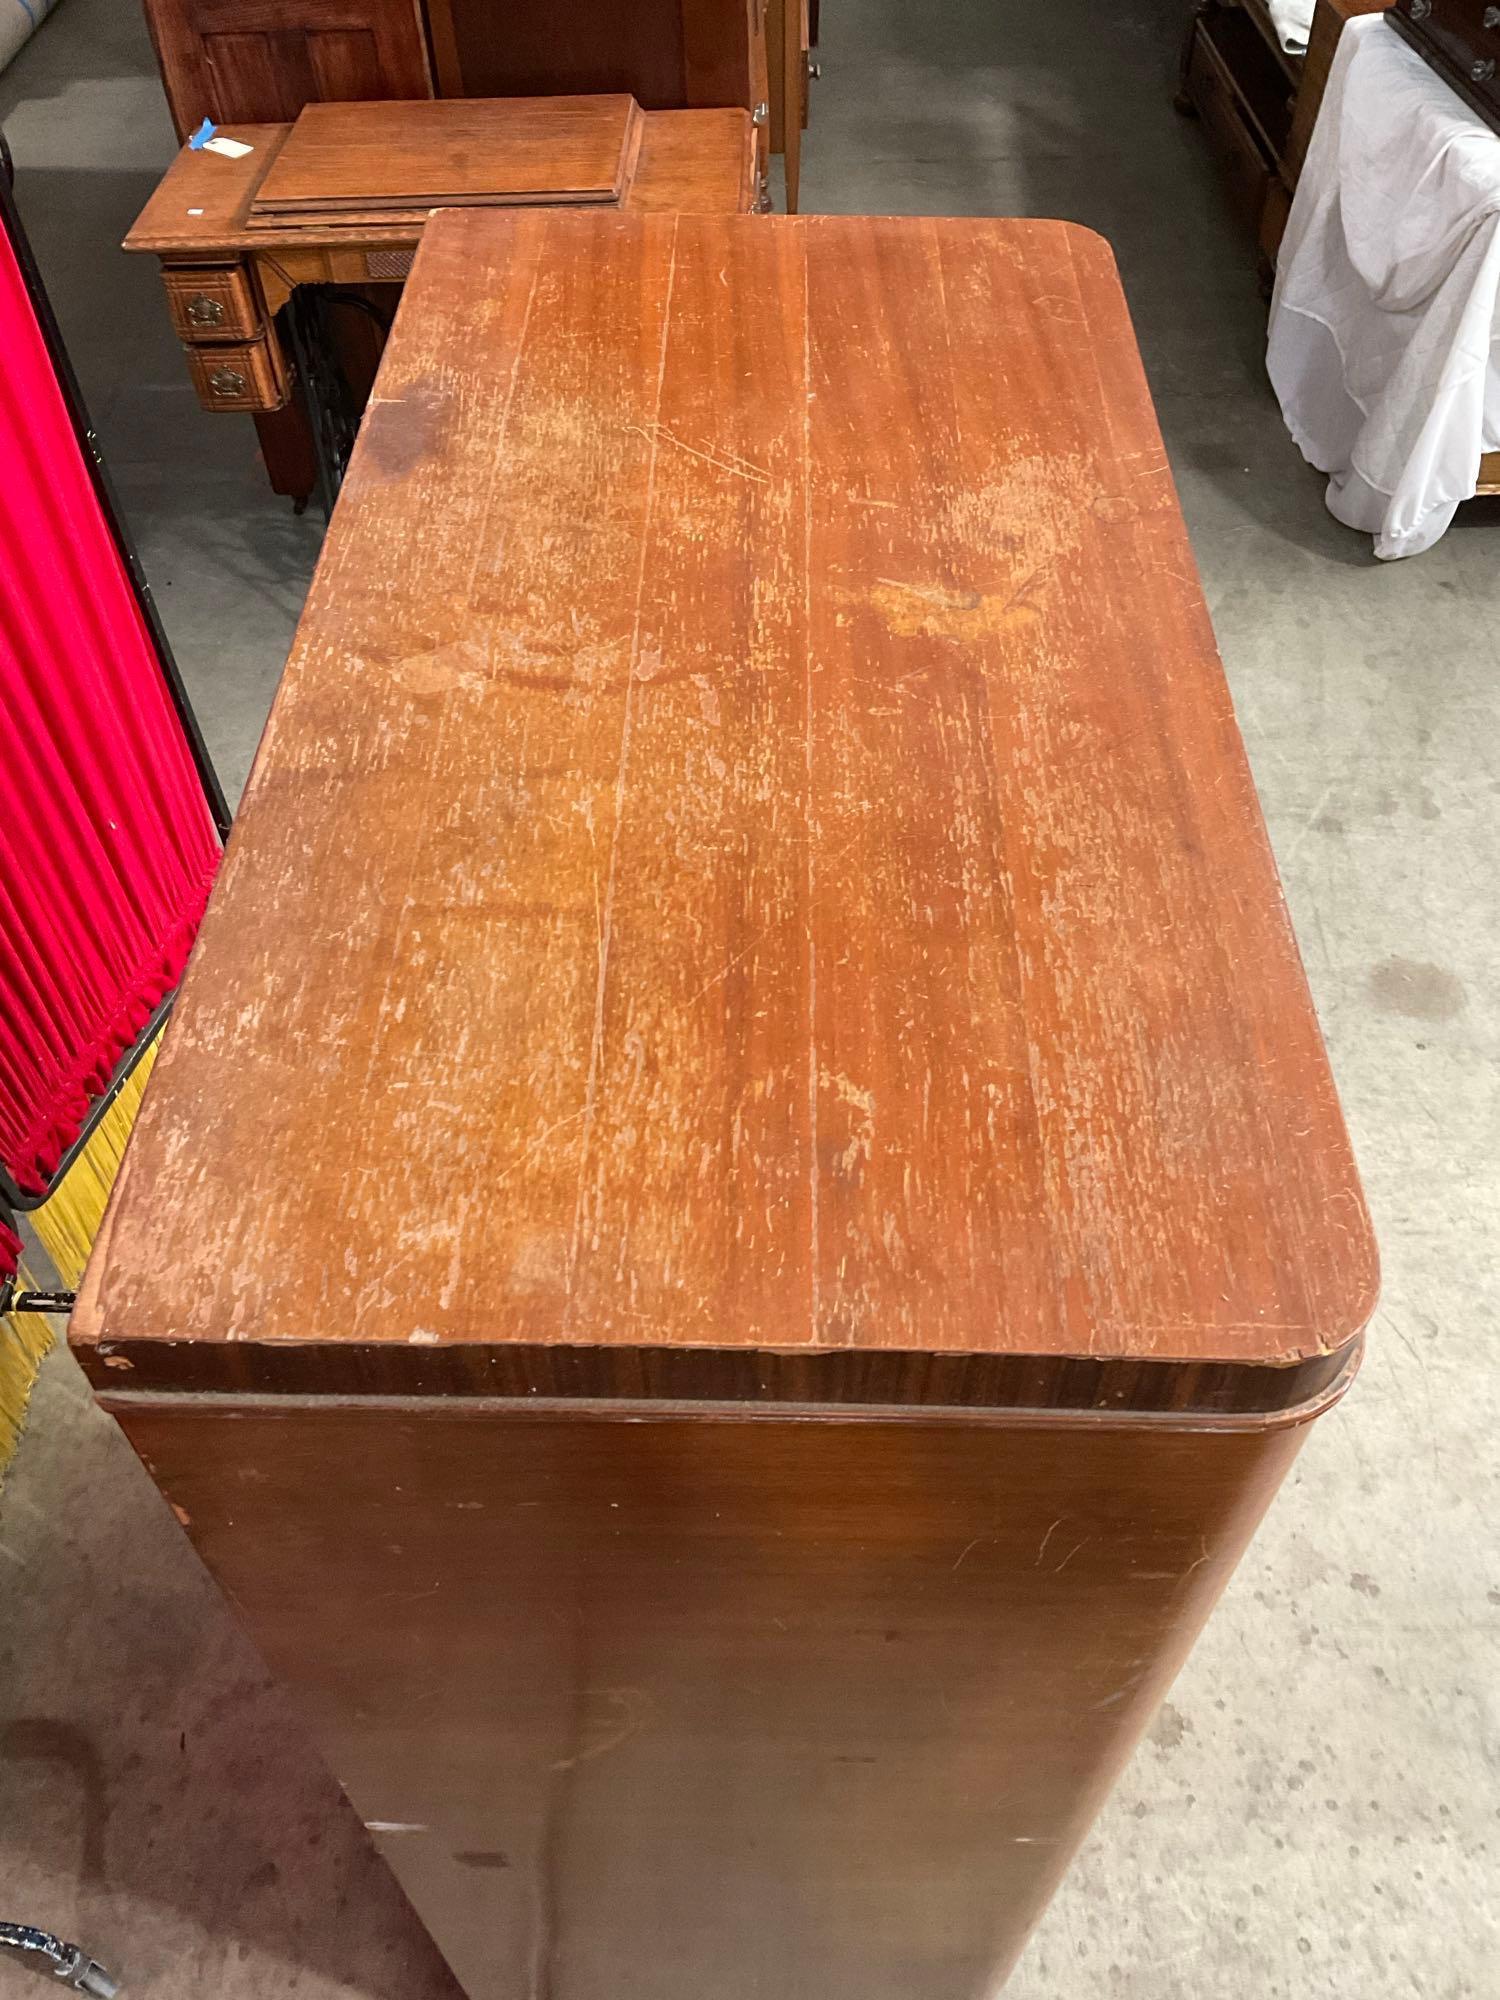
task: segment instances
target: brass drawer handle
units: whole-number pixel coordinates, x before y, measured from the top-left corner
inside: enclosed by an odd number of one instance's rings
[[[220,327],[225,321],[225,309],[221,301],[200,293],[189,299],[186,306],[186,316],[192,325]]]
[[[240,397],[246,393],[248,385],[245,375],[237,370],[225,367],[218,367],[208,377],[209,387],[215,396],[226,398]]]

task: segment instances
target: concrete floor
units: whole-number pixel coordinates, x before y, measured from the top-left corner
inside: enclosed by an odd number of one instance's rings
[[[1059,214],[1093,224],[1115,244],[1383,1246],[1386,1287],[1363,1377],[1340,1412],[1321,1426],[1171,1701],[1113,1799],[1007,1994],[1017,2000],[1490,1998],[1500,1989],[1500,1595],[1496,1225],[1500,1202],[1500,587],[1500,507],[1476,502],[1432,554],[1388,568],[1323,512],[1320,487],[1282,431],[1260,369],[1264,311],[1199,134],[1169,110],[1177,0],[1055,0],[1046,9],[974,0],[830,0],[803,195],[809,210]],[[442,1971],[142,1472],[60,1355],[49,1363],[0,1516],[0,1905],[80,1936],[156,2000],[290,1994],[419,2000],[448,1991]],[[320,529],[269,496],[248,423],[198,414],[149,264],[113,248],[171,153],[171,135],[138,9],[120,0],[68,0],[0,82],[24,207],[110,461],[216,760],[233,790],[242,783],[316,554]]]

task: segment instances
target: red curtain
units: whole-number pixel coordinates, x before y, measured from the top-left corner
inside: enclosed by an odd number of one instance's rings
[[[219,844],[194,761],[122,560],[94,488],[10,241],[0,227],[0,1161],[23,1190],[41,1191],[83,1126],[89,1106],[158,1002],[179,982],[217,864]]]

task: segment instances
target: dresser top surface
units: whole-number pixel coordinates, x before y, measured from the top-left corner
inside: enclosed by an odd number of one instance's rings
[[[74,1323],[81,1344],[289,1342],[1056,1356],[1283,1367],[1350,1343],[1372,1308],[1376,1263],[1358,1182],[1113,262],[1099,238],[1059,223],[447,211],[425,235],[184,989]]]

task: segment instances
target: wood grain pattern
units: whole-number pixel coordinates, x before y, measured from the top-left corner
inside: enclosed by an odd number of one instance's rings
[[[272,1665],[299,1691],[325,1754],[366,1819],[385,1823],[384,1852],[473,2000],[765,2000],[972,2000],[995,1993],[1295,1452],[1301,1432],[1227,1437],[899,1423],[613,1421],[379,1408],[218,1408],[184,1399],[118,1404],[121,1420]]]
[[[255,240],[246,233],[248,210],[266,172],[290,132],[291,124],[227,121],[221,128],[224,135],[250,148],[246,154],[232,158],[183,147],[171,163],[122,243],[125,250],[187,256],[245,247]]]
[[[669,213],[749,213],[756,199],[756,131],[745,108],[726,107],[646,113],[638,165],[624,206],[633,210]]]
[[[246,267],[237,263],[219,267],[208,265],[163,271],[163,283],[175,330],[183,341],[197,343],[228,339],[249,339],[260,333],[263,317],[261,303]]]
[[[295,256],[315,247],[347,248],[350,234],[347,225],[299,228],[294,245],[268,241],[267,231],[249,227],[249,209],[292,128],[288,125],[229,124],[222,131],[253,149],[236,160],[183,147],[123,241],[127,251],[156,254],[178,266],[217,260],[227,252],[259,252],[262,280],[273,267],[264,262],[284,250]],[[746,111],[728,108],[643,114],[640,150],[623,204],[626,208],[677,213],[729,213],[749,211],[753,201],[754,136]],[[415,245],[426,223],[426,215],[361,228],[359,240],[374,245]],[[320,265],[317,277],[297,280],[349,282],[347,272],[325,272]]]
[[[439,60],[439,85],[444,96],[488,97],[573,92],[630,92],[646,109],[680,108],[697,101],[743,103],[744,97],[697,100],[688,94],[685,58],[685,19],[698,0],[639,0],[625,8],[610,0],[571,0],[563,7],[546,0],[426,0]],[[728,20],[746,0],[700,0]]]
[[[306,106],[261,179],[251,205],[251,224],[310,211],[363,210],[398,204],[402,209],[502,201],[619,202],[632,175],[640,142],[641,111],[630,96],[610,96],[319,104]]]
[[[235,413],[274,412],[286,406],[292,389],[279,343],[264,333],[254,340],[189,346],[184,349],[188,372],[205,409]]]
[[[796,213],[799,207],[802,132],[805,122],[809,51],[809,23],[805,0],[767,0],[766,33],[769,86],[768,146],[771,153],[784,155],[784,178],[787,213]]]
[[[1099,239],[1062,223],[445,213],[429,226],[198,948],[73,1329],[96,1380],[174,1344],[273,1362],[297,1343],[521,1354],[577,1347],[627,1396],[642,1352],[984,1356],[1282,1370],[1349,1352],[1374,1300],[1375,1260],[1359,1188],[1111,258]]]
[[[293,120],[306,103],[328,100],[426,97],[432,94],[420,0],[145,0],[146,14],[178,136],[183,139],[206,115],[216,121],[273,122]]]

